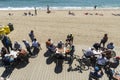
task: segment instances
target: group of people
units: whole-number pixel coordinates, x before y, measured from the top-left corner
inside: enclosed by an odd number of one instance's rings
[[[86,56],[84,57],[90,60],[91,68],[90,74],[89,76],[89,80],[96,79],[94,80],[99,80],[99,78],[100,78],[104,75],[104,71],[106,73],[109,78],[109,80],[115,79],[116,77],[115,78],[116,74],[115,76],[116,73],[111,73],[110,71],[117,68],[119,64],[120,57],[116,57],[116,54],[114,50],[114,46],[113,42],[111,42],[106,45],[106,44],[108,40],[108,35],[106,34],[105,33],[103,37],[100,41],[100,42],[93,44],[92,48],[85,50],[84,55],[82,56]],[[67,35],[67,38],[65,43],[64,43],[61,41],[58,42],[57,45],[54,44],[52,40],[53,39],[48,39],[48,41],[46,41],[46,47],[48,50],[49,51],[55,55],[57,54],[57,59],[58,58],[64,59],[64,56],[62,55],[63,56],[59,55],[58,57],[58,54],[62,53],[63,54],[65,54],[65,56],[69,54],[71,58],[74,54],[72,52],[72,54],[70,53],[71,49],[75,49],[73,47],[73,39],[74,39],[72,34],[68,34],[70,35]],[[69,48],[68,51],[67,53],[67,48]],[[72,66],[70,65],[69,65],[70,67]],[[118,75],[117,76],[118,78]]]
[[[91,65],[93,69],[94,70],[90,71],[89,80],[95,79],[98,80],[104,75],[104,73],[103,71],[104,69],[109,78],[109,80],[111,80],[116,77],[116,73],[114,74],[112,73],[111,75],[110,71],[113,67],[115,69],[119,64],[120,57],[116,57],[115,51],[114,50],[114,46],[113,42],[111,42],[106,45],[106,44],[108,40],[108,35],[106,34],[104,34],[104,36],[100,41],[100,42],[93,44],[92,48],[85,50],[84,54],[85,58],[89,58],[92,65]],[[23,49],[20,43],[16,41],[15,41],[13,46],[12,43],[12,42],[8,36],[4,36],[2,40],[1,41],[3,45],[3,47],[1,49],[1,55],[2,59],[5,64],[5,65],[9,63],[9,64],[15,61],[21,61],[21,58],[26,61],[29,62],[24,55],[29,54],[29,56],[35,55],[38,54],[40,49],[42,49],[40,44],[35,37],[34,32],[32,29],[29,34],[28,34],[31,40],[32,44],[31,46],[30,44],[27,40],[23,39],[22,41],[24,44],[26,48],[27,49]],[[75,49],[73,42],[74,38],[72,34],[68,34],[65,41],[66,41],[64,44],[62,40],[60,40],[56,46],[51,38],[49,38],[46,42],[46,47],[48,51],[58,59],[63,59],[69,55],[71,56],[69,57],[73,57]],[[110,61],[113,60],[113,62]],[[113,54],[114,52],[114,56]]]
[[[22,61],[29,63],[29,58],[30,56],[34,56],[38,54],[40,49],[42,49],[40,45],[40,44],[35,37],[34,32],[32,29],[29,34],[28,34],[31,40],[32,44],[31,46],[30,44],[27,40],[23,39],[22,41],[24,44],[26,48],[26,49],[23,48],[21,44],[17,41],[13,42],[15,43],[13,45],[12,42],[9,37],[5,35],[1,41],[3,45],[3,47],[2,47],[0,52],[2,59],[3,65],[10,65],[10,64],[15,62],[16,63],[17,62],[18,63]]]
[[[109,78],[109,80],[113,80],[114,78],[114,74],[111,74],[110,71],[118,67],[119,63],[120,57],[116,57],[116,54],[114,50],[114,46],[113,42],[111,42],[106,45],[106,43],[108,40],[108,35],[106,34],[104,34],[104,36],[100,41],[100,43],[97,43],[93,44],[93,47],[89,49],[85,50],[84,54],[85,58],[90,59],[91,65],[93,69],[94,70],[90,71],[89,80],[96,79],[94,80],[99,80],[99,78],[100,78],[104,75],[103,71],[104,69]]]
[[[68,34],[66,40],[66,41],[64,44],[62,40],[60,40],[57,44],[56,46],[50,38],[49,38],[47,42],[46,40],[46,47],[48,50],[49,51],[54,54],[63,54],[61,55],[65,54],[65,56],[70,55],[72,56],[72,54],[70,53],[73,49],[74,45],[73,44],[73,35],[72,34]]]

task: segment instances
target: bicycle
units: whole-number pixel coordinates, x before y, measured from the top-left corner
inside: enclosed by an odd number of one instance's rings
[[[77,62],[78,60],[79,64],[80,65],[74,65],[77,66],[77,70],[84,70],[85,71],[89,69],[89,65],[88,67],[85,63],[85,59],[81,58],[79,58],[81,57],[77,55],[73,55],[73,61],[75,58]]]

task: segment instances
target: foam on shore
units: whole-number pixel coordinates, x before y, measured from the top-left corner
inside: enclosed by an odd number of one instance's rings
[[[50,7],[51,10],[94,10],[94,8],[92,7]],[[35,7],[5,7],[7,8],[0,8],[0,10],[34,10]],[[115,10],[116,10],[120,9],[120,7],[97,7],[97,10],[112,10],[110,9]],[[38,10],[46,10],[46,7],[36,7]]]

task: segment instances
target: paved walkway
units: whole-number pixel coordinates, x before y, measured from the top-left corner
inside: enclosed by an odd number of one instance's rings
[[[44,52],[45,54],[46,49],[47,48],[43,47],[43,49],[36,58],[30,58],[30,63],[25,66],[26,67],[18,68],[19,69],[15,68],[9,76],[6,77],[9,77],[10,80],[88,80],[89,70],[87,71],[83,71],[83,73],[82,73],[78,71],[71,71],[69,72],[67,71],[68,67],[68,63],[67,65],[65,61],[63,64],[63,68],[61,72],[60,73],[56,73],[55,70],[55,68],[56,64],[54,62],[50,64],[48,64],[46,63],[47,57],[44,57]],[[81,49],[84,48],[89,48],[86,46],[75,46],[76,49],[75,54],[83,55],[82,54],[82,53]],[[0,75],[2,76],[4,74],[4,70],[6,70],[2,67],[0,67]],[[101,80],[108,80],[108,78],[106,76],[105,74]],[[73,68],[76,63],[74,60],[73,66]],[[41,45],[44,46],[45,46],[46,45]]]

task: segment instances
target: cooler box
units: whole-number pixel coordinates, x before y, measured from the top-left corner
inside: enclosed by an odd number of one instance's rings
[[[10,32],[9,26],[5,26],[3,27],[4,29],[5,34],[9,34]]]

